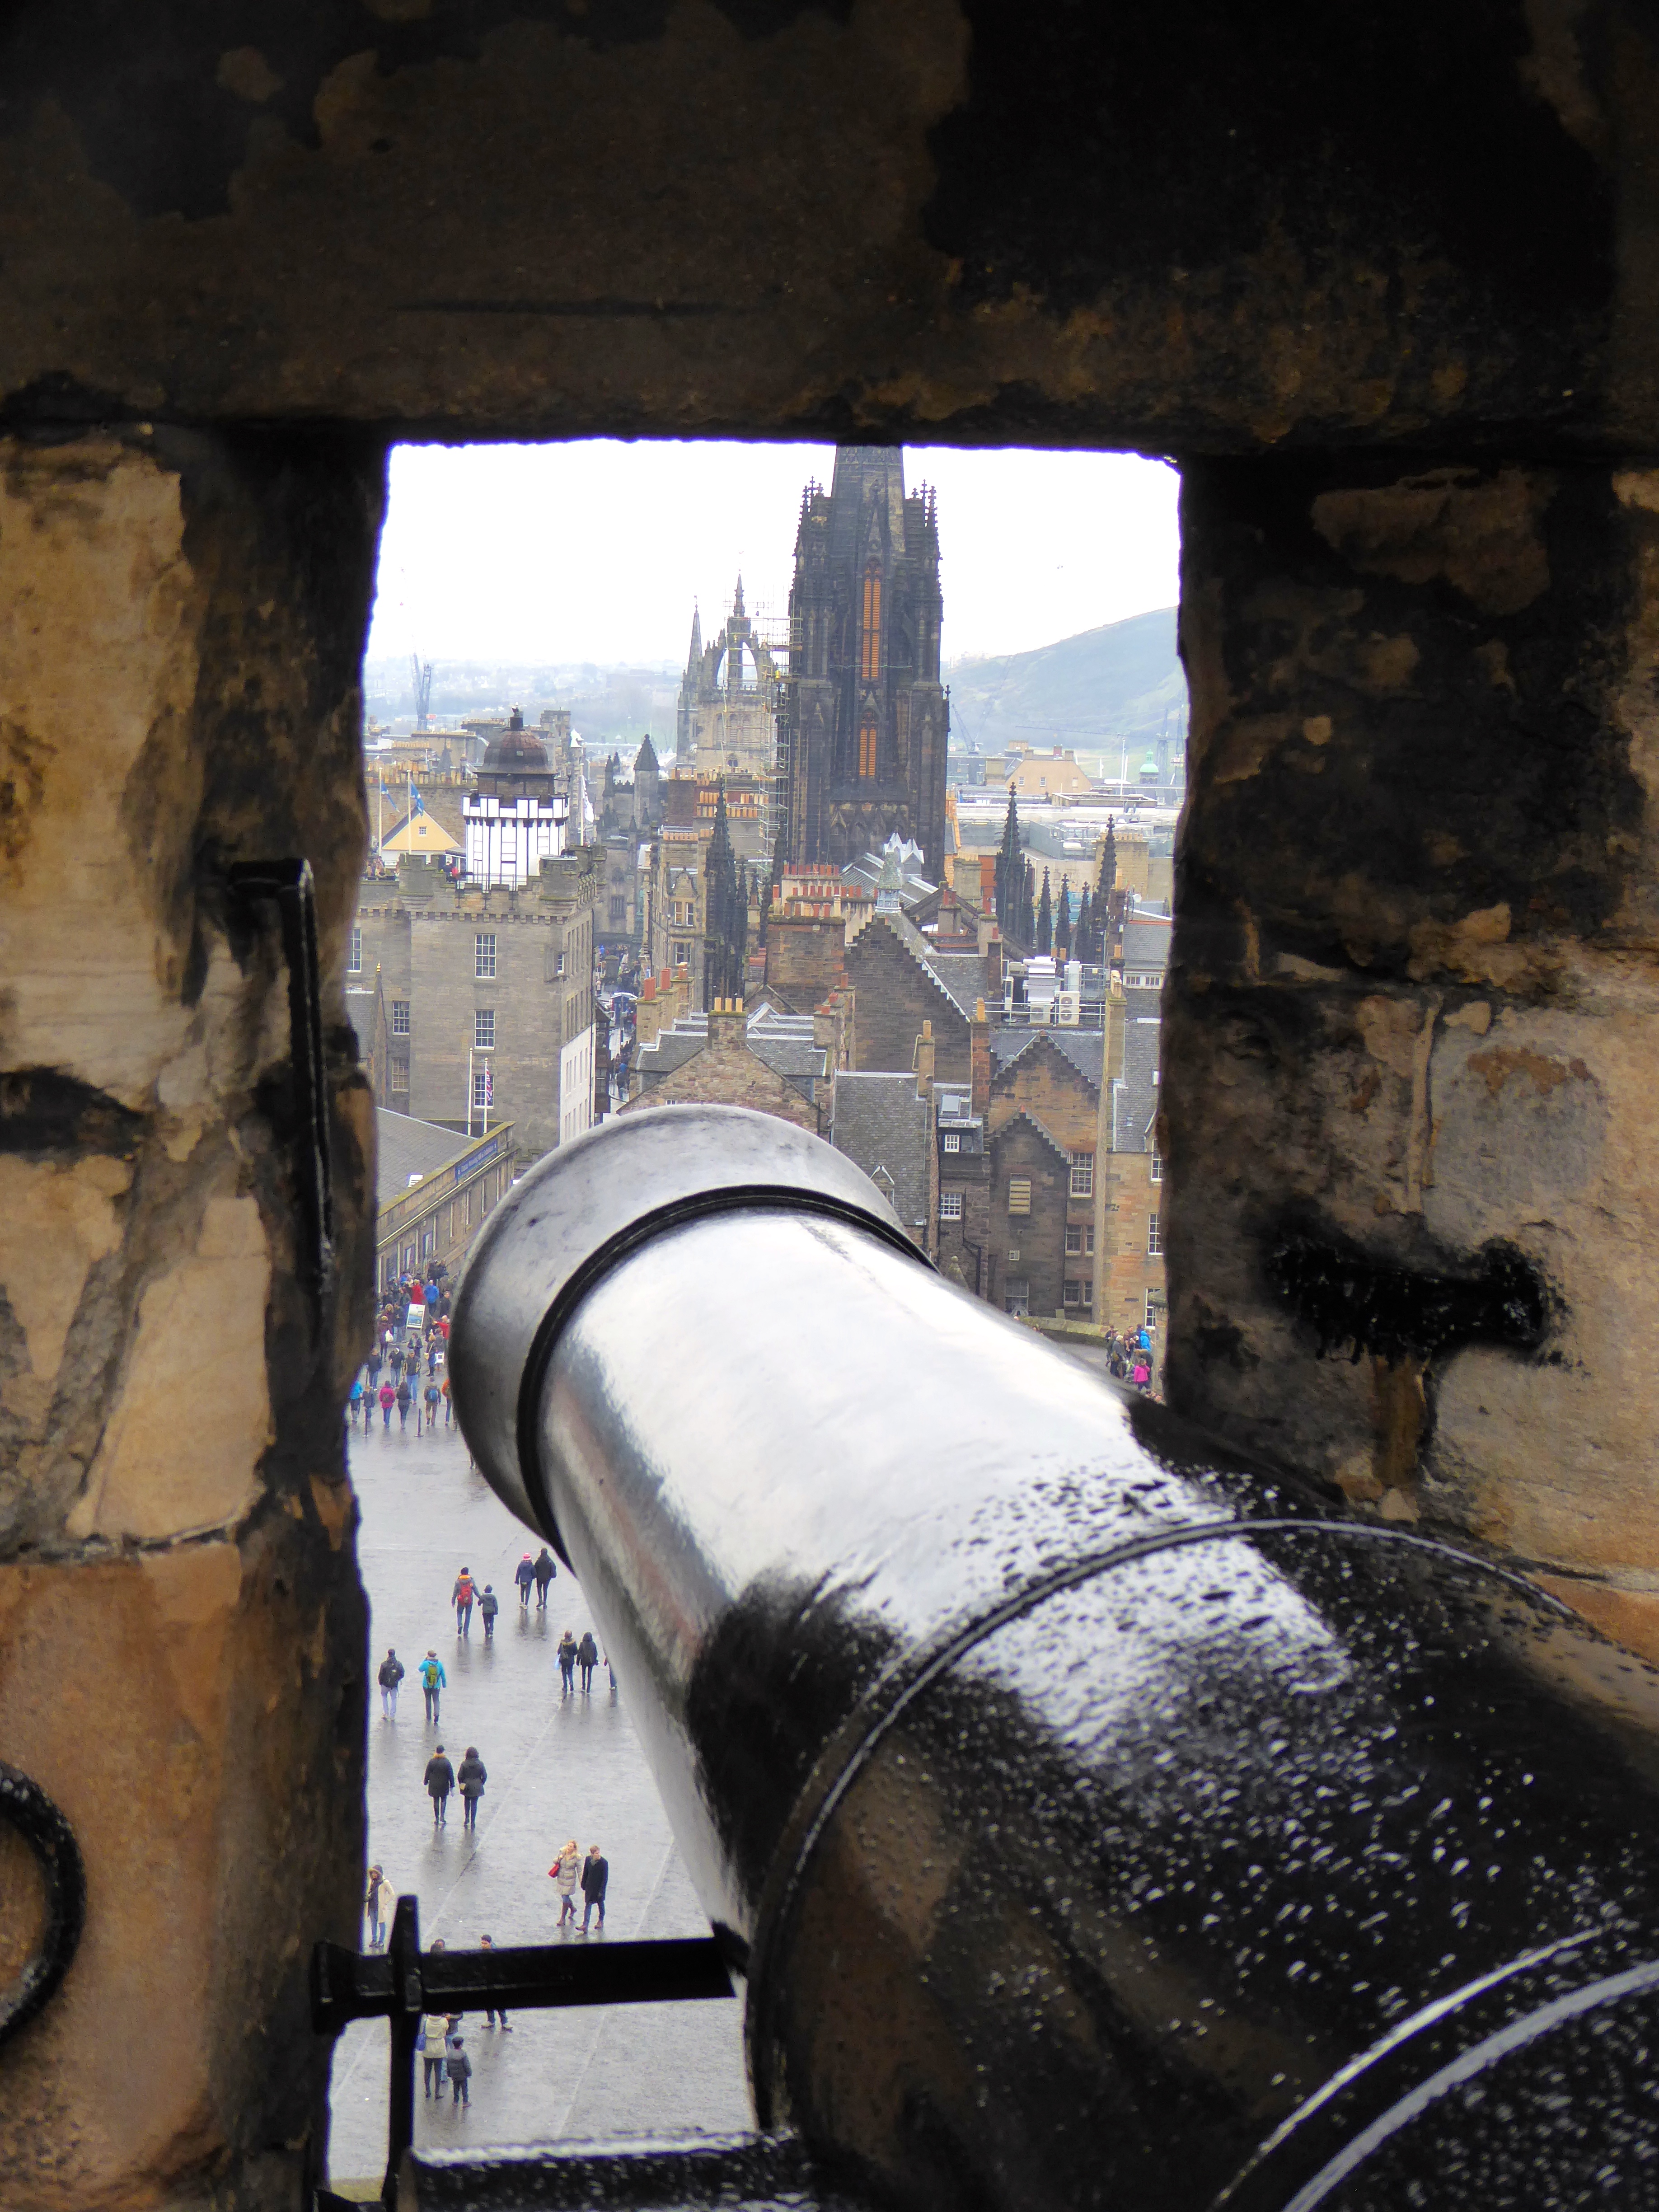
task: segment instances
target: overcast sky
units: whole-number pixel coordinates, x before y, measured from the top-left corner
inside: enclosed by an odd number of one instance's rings
[[[723,619],[740,568],[748,603],[786,613],[799,497],[809,476],[829,483],[834,448],[804,445],[589,441],[544,447],[398,447],[391,462],[391,493],[368,654],[494,661],[684,663],[695,598],[706,630]],[[939,487],[945,659],[1021,651],[1176,601],[1176,476],[1167,465],[1128,455],[909,448],[904,453],[907,489],[925,480]]]

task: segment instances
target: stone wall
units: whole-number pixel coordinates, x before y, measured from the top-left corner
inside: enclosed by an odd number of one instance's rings
[[[1659,1394],[1650,1319],[1659,1297],[1659,1194],[1653,1179],[1659,855],[1652,827],[1659,732],[1650,673],[1659,641],[1659,477],[1515,462],[1499,465],[1200,465],[1185,480],[1182,647],[1193,689],[1192,794],[1183,830],[1165,1045],[1173,1400],[1239,1441],[1320,1473],[1362,1504],[1468,1533],[1533,1565],[1620,1634],[1659,1654],[1659,1524],[1650,1472]]]
[[[379,457],[342,443],[131,430],[0,444],[0,963],[7,979],[0,1021],[0,1688],[7,1757],[58,1800],[88,1863],[87,1932],[62,1993],[5,2052],[0,2202],[45,2212],[152,2203],[295,2206],[321,2142],[328,2052],[309,2035],[305,1966],[313,1936],[355,1936],[362,1842],[365,1638],[338,1407],[367,1328],[373,1110],[343,1024],[341,973],[363,841],[357,673],[382,491]],[[294,854],[313,862],[323,957],[338,1267],[319,1304],[310,1297],[296,1201],[288,981],[275,922],[242,907],[227,881],[231,864]]]
[[[915,1042],[926,1022],[932,1022],[936,1049],[936,1080],[966,1084],[970,1081],[969,1022],[926,966],[878,915],[860,933],[845,953],[846,974],[856,1000],[854,1065],[859,1072],[908,1070],[912,1066]]]

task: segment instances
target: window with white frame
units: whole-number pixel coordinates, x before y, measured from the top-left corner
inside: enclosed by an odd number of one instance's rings
[[[1147,1252],[1149,1256],[1160,1255],[1164,1251],[1160,1215],[1155,1212],[1148,1217]]]
[[[942,1220],[961,1220],[963,1214],[963,1194],[959,1191],[945,1191],[940,1193],[939,1216]]]
[[[1073,1153],[1070,1161],[1070,1194],[1075,1197],[1091,1196],[1093,1193],[1094,1172],[1094,1158],[1092,1153]]]
[[[1072,1256],[1081,1255],[1084,1248],[1083,1224],[1070,1224],[1066,1226],[1065,1237],[1065,1249],[1066,1255]]]
[[[1154,1183],[1161,1182],[1163,1176],[1163,1161],[1161,1154],[1154,1144],[1150,1155],[1149,1180]]]
[[[407,1036],[410,1035],[410,1002],[403,1000],[392,1000],[391,1013],[391,1030],[394,1036]]]
[[[474,1025],[474,1048],[483,1050],[492,1049],[495,1044],[495,1013],[493,1008],[475,1009]]]
[[[489,1103],[488,1085],[489,1080],[486,1071],[480,1069],[474,1072],[472,1080],[472,1104],[475,1111],[483,1111]]]
[[[354,926],[350,928],[347,967],[349,973],[357,974],[362,971],[362,932],[361,927]]]
[[[566,971],[566,953],[562,950],[556,954],[555,969],[556,976],[562,977]]]
[[[674,965],[683,967],[689,965],[690,945],[683,941],[674,945]]]
[[[1081,1304],[1081,1285],[1076,1280],[1067,1280],[1063,1286],[1063,1304],[1069,1308]]]
[[[947,1153],[959,1153],[961,1150],[961,1139],[959,1133],[945,1133],[943,1142],[943,1149]]]
[[[475,979],[493,980],[497,975],[497,936],[494,932],[475,934]]]
[[[1146,1297],[1145,1316],[1145,1325],[1149,1330],[1155,1329],[1158,1325],[1160,1310],[1152,1291],[1148,1291]]]

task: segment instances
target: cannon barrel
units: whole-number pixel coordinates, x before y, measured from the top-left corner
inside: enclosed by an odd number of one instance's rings
[[[681,1848],[711,1919],[747,1962],[746,2038],[757,2110],[902,2205],[962,2208],[1547,2207],[1659,2199],[1658,1676],[1516,1574],[1407,1529],[1362,1522],[1273,1473],[1235,1462],[943,1280],[908,1243],[874,1186],[826,1145],[777,1121],[725,1108],[675,1108],[617,1121],[542,1163],[492,1218],[458,1297],[452,1372],[463,1430],[495,1489],[574,1567],[617,1668]]]

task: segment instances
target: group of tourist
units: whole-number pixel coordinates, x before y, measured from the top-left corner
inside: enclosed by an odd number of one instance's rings
[[[1152,1340],[1151,1330],[1145,1325],[1126,1336],[1108,1329],[1106,1347],[1109,1370],[1115,1379],[1130,1381],[1134,1388],[1145,1395],[1152,1395]]]
[[[391,1289],[377,1318],[374,1346],[368,1359],[354,1378],[349,1397],[349,1419],[367,1435],[378,1406],[386,1433],[395,1410],[404,1432],[412,1409],[418,1435],[451,1427],[453,1415],[447,1357],[450,1323],[451,1295],[441,1266],[434,1262],[425,1278],[405,1274]]]

